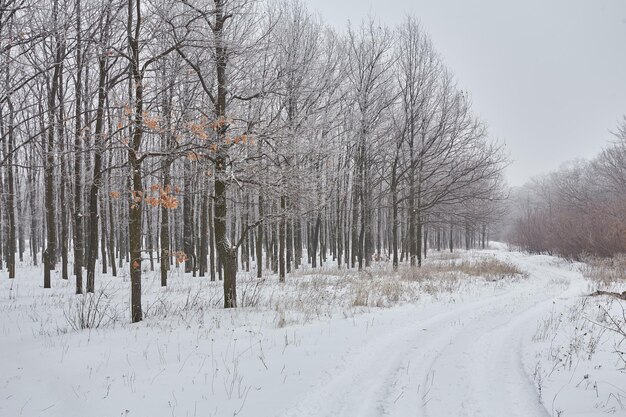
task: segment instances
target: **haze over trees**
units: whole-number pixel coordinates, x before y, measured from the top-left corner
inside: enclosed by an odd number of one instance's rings
[[[544,177],[538,178],[515,192],[514,206],[517,206],[515,222],[509,234],[510,241],[524,249],[533,252],[547,252],[570,258],[577,259],[584,255],[591,255],[601,257],[609,257],[626,252],[626,118],[624,118],[614,132],[615,141],[606,147],[601,153],[591,160],[577,160],[564,165],[559,170]]]
[[[96,290],[98,273],[117,275],[122,268],[129,270],[132,322],[142,321],[141,283],[146,271],[160,270],[161,285],[166,286],[171,267],[224,283],[224,308],[237,307],[237,270],[254,271],[259,278],[272,273],[285,280],[305,263],[316,269],[331,262],[338,268],[368,268],[375,260],[418,267],[429,250],[452,250],[456,247],[484,247],[492,226],[501,216],[504,191],[502,171],[507,161],[500,146],[490,139],[486,126],[473,112],[469,95],[457,87],[454,77],[415,18],[409,17],[398,27],[389,28],[374,19],[351,25],[340,33],[329,28],[300,1],[199,0],[0,0],[0,208],[1,224],[0,267],[19,280],[15,265],[26,258],[41,266],[44,287],[54,286],[54,280],[75,277],[77,294]],[[593,247],[605,255],[624,248],[624,238],[611,240],[599,225],[614,234],[623,229],[624,177],[625,129],[621,127],[621,141],[592,162],[571,167],[548,182],[544,191],[559,190],[538,209],[528,209],[528,221],[519,224],[521,243],[530,249],[557,248],[553,243],[537,242],[535,230],[584,219],[584,227],[571,232],[597,231]],[[558,219],[545,215],[544,204],[563,206]],[[560,252],[574,255],[578,249],[563,247]],[[555,235],[559,243],[578,241]]]

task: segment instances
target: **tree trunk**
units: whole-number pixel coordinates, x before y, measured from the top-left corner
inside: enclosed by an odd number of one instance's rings
[[[203,181],[204,189],[202,196],[200,215],[200,229],[199,262],[199,276],[204,277],[206,273],[207,269],[208,245],[208,223],[209,209],[208,211],[209,199],[208,186],[205,181]]]
[[[262,260],[263,250],[264,227],[263,223],[264,209],[264,204],[262,192],[260,192],[258,197],[259,217],[261,221],[257,228],[256,239],[256,258],[257,274],[257,278],[262,278],[262,274],[263,264]]]
[[[15,151],[14,148],[14,112],[11,98],[8,102],[9,111],[7,133],[8,139],[7,160],[7,187],[6,212],[8,223],[8,235],[7,254],[6,254],[8,274],[10,279],[16,278],[16,259],[15,255],[16,249],[16,239],[15,194],[15,184],[13,160]]]
[[[451,222],[449,230],[449,250],[451,254],[453,251],[453,226]]]
[[[209,230],[209,248],[208,252],[209,258],[209,262],[210,280],[214,282],[216,278],[215,251],[216,251],[215,244],[215,237],[213,219],[213,204],[212,199],[209,199],[208,204],[208,214],[207,218]],[[209,194],[207,191],[207,195]]]
[[[139,154],[143,136],[143,71],[140,66],[139,38],[142,18],[140,12],[140,0],[136,0],[136,22],[134,34],[132,29],[133,15],[133,0],[128,0],[128,42],[131,55],[131,75],[134,82],[134,113],[131,140],[128,150],[128,159],[130,170],[130,179],[132,195],[129,204],[129,219],[128,217],[131,290],[131,321],[135,323],[142,320],[141,285],[142,271],[141,267],[142,259],[142,220],[143,188],[141,165]]]
[[[76,277],[76,294],[82,294],[83,290],[83,268],[84,246],[83,210],[82,147],[82,120],[81,116],[82,108],[82,77],[83,57],[82,53],[81,6],[81,0],[75,0],[76,12],[76,71],[74,101],[75,111],[74,159],[73,176],[74,174],[74,220],[73,239],[74,261],[74,273]]]
[[[102,195],[99,199],[100,225],[101,232],[100,235],[100,248],[101,268],[102,274],[107,274],[108,270],[108,264],[106,256],[106,239],[107,233],[106,212]]]
[[[111,199],[109,197],[108,202],[108,209],[109,231],[108,235],[109,253],[109,257],[111,268],[111,272],[113,277],[117,277],[117,269],[115,261],[115,238],[114,240],[115,232],[113,216],[113,204]],[[109,181],[110,184],[110,178]]]
[[[160,240],[160,245],[161,249],[160,258],[160,268],[161,286],[167,286],[168,273],[170,266],[170,250],[169,219],[169,209],[162,204],[161,209]],[[162,167],[163,171],[162,188],[161,192],[166,193],[171,188],[170,179],[170,165],[168,161],[164,161]]]
[[[56,258],[56,244],[57,240],[56,229],[56,217],[54,191],[54,149],[56,109],[57,96],[59,85],[59,77],[61,68],[60,59],[61,46],[59,42],[59,38],[57,33],[55,63],[52,79],[52,83],[48,99],[48,126],[44,168],[46,227],[47,234],[45,254],[44,255],[44,288],[50,288],[51,284],[50,279],[50,271],[55,270]],[[53,6],[53,14],[54,30],[56,31],[58,12],[58,0],[55,0]]]
[[[285,282],[285,260],[286,238],[285,234],[286,230],[286,213],[285,215],[286,207],[286,198],[284,195],[280,197],[280,204],[281,214],[279,228],[279,234],[278,238],[279,242],[279,255],[278,259],[279,267],[279,282]]]
[[[227,206],[226,197],[226,185],[223,177],[225,174],[225,162],[222,156],[218,156],[216,163],[216,175],[214,184],[215,192],[215,215],[214,219],[215,237],[218,254],[223,267],[224,299],[224,308],[233,308],[237,306],[236,287],[237,260],[236,249],[232,247],[227,236],[226,223]]]
[[[65,203],[67,200],[66,195],[67,185],[69,181],[68,167],[66,163],[65,148],[65,121],[66,117],[64,107],[64,83],[63,79],[64,69],[62,60],[59,60],[60,69],[59,73],[58,104],[57,136],[59,145],[60,155],[59,161],[60,163],[60,186],[61,215],[61,235],[60,239],[62,279],[66,280],[69,278],[68,263],[68,233],[69,205]],[[59,54],[59,58],[65,54],[65,46],[64,41],[59,41],[60,46]]]
[[[184,163],[183,196],[183,249],[185,253],[185,273],[191,273],[193,265],[192,263],[193,251],[193,220],[191,180],[191,163],[187,158]]]
[[[393,253],[392,264],[394,270],[397,270],[399,265],[398,258],[398,221],[399,223],[398,214],[398,195],[396,186],[394,181],[391,188],[392,204],[392,243],[393,247],[392,249]]]
[[[237,306],[236,284],[237,264],[237,249],[228,241],[226,225],[227,215],[226,184],[227,157],[227,149],[222,148],[225,143],[225,130],[219,129],[217,137],[217,154],[215,160],[215,175],[214,188],[215,198],[214,202],[215,206],[214,226],[216,246],[220,262],[223,268],[224,308],[233,308]],[[225,120],[227,101],[227,52],[224,43],[224,24],[227,18],[224,13],[224,0],[214,0],[215,6],[214,16],[215,20],[212,29],[215,40],[215,46],[217,89],[217,93],[214,104],[216,117],[220,120]]]
[[[98,101],[96,115],[96,125],[94,135],[93,177],[90,189],[89,198],[89,234],[87,264],[87,276],[86,291],[92,294],[95,290],[95,266],[98,248],[98,197],[102,179],[102,154],[104,145],[103,136],[104,110],[106,95],[106,82],[107,60],[106,55],[102,54],[98,58],[99,73],[98,92]]]

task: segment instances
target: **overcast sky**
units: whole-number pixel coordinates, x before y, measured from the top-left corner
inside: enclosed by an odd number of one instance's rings
[[[348,20],[357,23],[370,13],[389,25],[399,23],[408,12],[419,18],[448,66],[456,75],[461,87],[471,93],[475,111],[489,124],[491,135],[504,142],[513,161],[507,172],[510,185],[520,185],[532,176],[552,171],[567,160],[592,157],[613,138],[610,133],[626,110],[626,0],[535,0],[513,1],[491,0],[307,0],[312,11],[318,11],[326,22],[338,28],[344,28]]]

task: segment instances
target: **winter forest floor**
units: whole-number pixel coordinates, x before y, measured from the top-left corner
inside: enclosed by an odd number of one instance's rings
[[[23,265],[15,280],[8,280],[5,271],[0,272],[0,417],[29,416],[92,417],[291,416],[412,416],[449,417],[470,416],[626,416],[626,406],[625,337],[614,330],[624,322],[623,303],[610,297],[584,297],[598,288],[625,291],[624,284],[594,282],[585,266],[546,256],[532,256],[496,246],[493,250],[432,254],[418,273],[403,267],[395,274],[387,264],[376,265],[366,272],[340,271],[333,265],[324,270],[296,272],[281,285],[274,275],[260,281],[246,273],[239,273],[239,309],[222,310],[221,283],[195,278],[173,269],[167,289],[160,287],[158,272],[147,272],[143,281],[145,321],[129,325],[129,277],[97,276],[95,296],[74,296],[74,282],[53,278],[53,289],[43,290],[41,270]],[[80,330],[80,314],[90,311],[99,328]]]

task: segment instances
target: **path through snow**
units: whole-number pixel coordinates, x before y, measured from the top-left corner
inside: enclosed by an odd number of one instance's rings
[[[580,274],[564,268],[552,258],[514,253],[494,252],[495,256],[518,264],[529,273],[528,279],[512,287],[513,291],[485,298],[468,304],[450,305],[437,312],[432,311],[391,313],[389,326],[379,320],[377,325],[388,330],[372,338],[349,355],[344,366],[333,371],[332,377],[317,386],[292,408],[283,412],[282,416],[350,416],[373,417],[377,416],[482,417],[537,417],[549,415],[539,401],[539,397],[522,361],[522,343],[529,340],[536,330],[538,321],[552,308],[554,297],[574,297],[582,294],[587,287]]]

